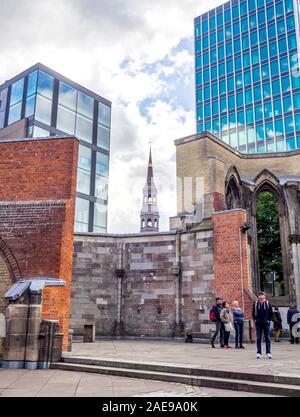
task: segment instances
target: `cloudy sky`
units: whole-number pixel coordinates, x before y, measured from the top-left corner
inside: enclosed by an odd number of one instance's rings
[[[222,0],[28,0],[0,0],[0,83],[37,62],[41,62],[86,87],[111,100],[113,104],[112,123],[108,231],[116,233],[139,231],[139,213],[142,201],[142,190],[145,180],[150,137],[152,141],[155,180],[159,190],[159,207],[161,215],[161,230],[168,230],[168,218],[176,214],[175,191],[175,154],[174,139],[195,133],[196,128],[194,98],[193,27],[193,18],[211,8],[224,2]]]

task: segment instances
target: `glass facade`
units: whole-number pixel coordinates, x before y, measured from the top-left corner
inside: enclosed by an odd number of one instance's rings
[[[299,64],[299,37],[298,6],[296,0],[232,0],[200,16],[195,19],[195,45],[197,132],[208,131],[242,152],[275,152],[292,150],[300,147],[300,89]]]
[[[27,117],[27,137],[42,137],[67,134],[76,136],[80,141],[78,163],[77,190],[75,222],[75,231],[82,232],[107,232],[107,224],[108,181],[111,119],[111,103],[51,70],[41,64],[37,64],[28,70],[0,86],[0,129]]]

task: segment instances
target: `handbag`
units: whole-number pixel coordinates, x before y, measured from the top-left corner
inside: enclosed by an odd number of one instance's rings
[[[224,324],[225,330],[226,332],[230,332],[234,330],[233,327],[232,323],[230,322],[231,323],[226,323]]]

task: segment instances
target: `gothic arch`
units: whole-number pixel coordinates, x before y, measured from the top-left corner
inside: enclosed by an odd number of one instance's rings
[[[243,207],[243,201],[241,183],[240,175],[239,175],[238,171],[235,166],[231,166],[228,171],[225,181],[225,198],[227,210],[228,209],[240,208]]]
[[[0,254],[2,257],[6,265],[10,275],[11,279],[12,283],[21,279],[21,273],[19,267],[15,258],[11,251],[2,239],[0,237]]]

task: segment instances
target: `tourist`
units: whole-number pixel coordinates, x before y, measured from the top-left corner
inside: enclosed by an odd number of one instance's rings
[[[221,320],[220,316],[221,310],[222,312],[222,307],[221,302],[222,304],[222,298],[218,297],[216,298],[216,302],[212,307],[210,313],[210,320],[215,323],[216,328],[211,338],[210,343],[213,349],[214,347],[215,349],[215,341],[219,334],[220,340],[220,345],[222,349],[224,346],[224,326]]]
[[[229,342],[230,332],[233,331],[233,317],[229,307],[229,304],[227,302],[223,302],[222,305],[222,310],[220,314],[220,316],[221,320],[224,325],[224,348],[227,349],[232,347],[230,345],[229,347]]]
[[[270,302],[266,300],[265,292],[260,291],[258,295],[258,299],[253,305],[252,316],[256,326],[257,350],[257,359],[260,359],[262,354],[262,336],[264,332],[266,346],[266,353],[269,359],[272,359],[271,348],[270,327],[270,323],[273,317],[273,310]]]
[[[244,321],[244,319],[245,315],[243,311],[239,306],[239,302],[236,300],[232,302],[233,306],[233,317],[235,333],[235,348],[237,348],[244,349],[243,342]]]
[[[287,321],[289,325],[291,337],[290,342],[292,344],[297,343],[295,344],[299,344],[299,338],[295,338],[292,332],[293,327],[299,320],[300,322],[300,316],[296,319],[295,315],[298,314],[299,316],[299,311],[297,308],[297,306],[290,306],[290,307],[287,313]]]
[[[273,318],[274,328],[274,341],[276,342],[280,342],[280,336],[282,328],[282,320],[281,315],[277,306],[275,307],[274,308]]]

